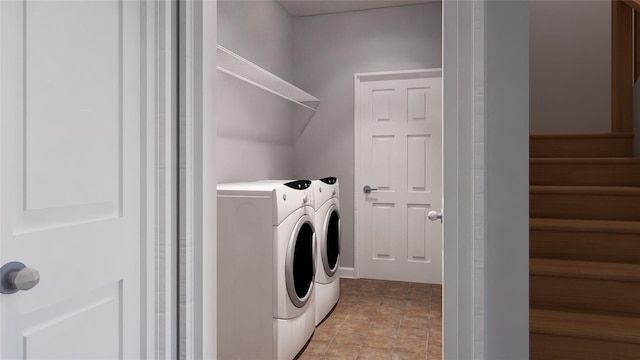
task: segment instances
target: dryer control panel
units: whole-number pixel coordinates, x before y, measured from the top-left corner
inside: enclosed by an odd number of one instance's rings
[[[284,185],[289,187],[293,189],[301,190],[308,189],[311,185],[311,181],[309,180],[295,180],[297,181],[293,181],[285,183]]]
[[[314,210],[315,200],[314,190],[310,180],[297,180],[284,183],[274,189],[275,196],[274,207],[275,224],[279,224],[290,214],[297,209],[305,207],[309,207],[309,213],[313,213]]]

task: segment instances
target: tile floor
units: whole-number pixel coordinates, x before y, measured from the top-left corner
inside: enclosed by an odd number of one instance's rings
[[[408,359],[441,360],[441,301],[442,287],[438,285],[363,279],[341,279],[341,297],[332,314],[316,328],[314,335],[305,350],[299,355],[299,360],[323,359],[342,360],[378,359],[393,360]]]

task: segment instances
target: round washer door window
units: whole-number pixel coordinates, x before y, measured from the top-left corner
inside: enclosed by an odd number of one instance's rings
[[[327,217],[325,220],[324,238],[321,246],[323,269],[328,276],[333,276],[336,272],[339,264],[340,244],[340,217],[336,207],[332,206],[328,213]]]
[[[306,304],[311,294],[313,284],[315,275],[315,261],[314,246],[315,232],[309,216],[305,215],[297,223],[289,243],[285,264],[285,269],[286,285],[289,297],[295,306],[300,308]]]

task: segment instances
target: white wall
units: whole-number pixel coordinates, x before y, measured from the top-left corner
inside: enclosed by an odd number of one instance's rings
[[[294,79],[297,86],[322,100],[318,110],[294,145],[294,174],[296,178],[319,178],[327,176],[339,177],[341,193],[342,246],[341,266],[352,267],[354,263],[354,220],[353,215],[354,183],[353,77],[355,73],[441,67],[441,2],[427,4],[294,18]]]
[[[217,102],[218,132],[218,183],[269,179],[293,179],[292,104],[274,95],[220,72],[218,82],[219,94]],[[218,43],[236,53],[284,79],[291,80],[293,71],[292,60],[293,29],[291,16],[274,1],[218,1]]]
[[[530,5],[530,133],[593,132],[610,132],[611,124],[611,1],[563,1],[531,0]]]

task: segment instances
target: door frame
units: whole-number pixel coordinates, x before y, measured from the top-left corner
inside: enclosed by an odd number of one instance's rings
[[[360,177],[360,156],[359,152],[360,146],[360,130],[361,132],[359,103],[360,95],[360,86],[362,82],[371,81],[396,80],[438,77],[442,77],[443,72],[441,68],[433,68],[431,69],[421,69],[394,71],[359,73],[354,74],[354,147],[354,247],[354,278],[360,278],[360,241],[361,243],[359,216],[359,199],[358,195],[362,191]]]
[[[442,59],[443,69],[443,174],[445,183],[451,181],[450,187],[443,184],[447,220],[444,224],[444,275],[443,298],[447,299],[443,306],[443,359],[485,359],[485,324],[484,279],[485,219],[483,212],[485,201],[485,152],[484,148],[485,64],[484,56],[485,38],[485,0],[470,1],[460,0],[449,0],[442,3],[443,15]],[[201,111],[199,116],[190,120],[200,123],[204,128],[200,136],[190,140],[183,146],[201,160],[197,178],[200,184],[193,192],[201,198],[202,217],[216,219],[216,200],[215,196],[216,176],[216,141],[215,130],[217,121],[214,112],[217,81],[214,67],[208,66],[187,75],[193,82],[198,75],[204,79],[195,94],[188,94],[186,100]],[[200,237],[188,241],[198,242],[201,253],[187,264],[199,277],[197,284],[204,286],[197,292],[193,289],[189,296],[200,305],[194,309],[194,318],[180,320],[190,324],[198,321],[197,328],[205,334],[187,334],[186,339],[179,339],[198,349],[199,358],[216,359],[216,306],[203,310],[203,302],[216,304],[216,220],[203,224],[201,216],[199,222],[192,226],[200,229]],[[184,0],[185,6],[198,8],[200,16],[185,19],[186,27],[192,29],[200,45],[200,51],[193,51],[183,60],[209,64],[216,64],[217,23],[217,0]],[[472,216],[458,220],[456,212],[471,211]],[[187,167],[183,172],[193,174],[197,169]],[[188,359],[181,351],[179,359]],[[206,344],[201,343],[203,338],[209,339]],[[466,159],[466,163],[458,164],[461,159]],[[201,186],[204,180],[208,188]]]
[[[178,352],[177,340],[178,336],[177,323],[178,318],[177,303],[178,280],[177,273],[177,252],[178,236],[177,227],[178,173],[177,152],[178,140],[177,65],[178,61],[177,42],[177,7],[174,0],[162,0],[154,2],[141,1],[140,5],[146,16],[142,24],[142,34],[147,36],[141,44],[142,59],[146,62],[145,72],[140,74],[141,80],[146,86],[145,93],[148,105],[142,111],[146,121],[141,130],[142,142],[146,147],[142,157],[141,181],[145,187],[140,198],[145,208],[141,217],[142,226],[141,234],[144,238],[142,251],[146,254],[147,262],[142,264],[141,273],[146,280],[146,289],[142,288],[142,300],[146,305],[146,313],[141,314],[141,320],[144,324],[146,347],[143,347],[143,358],[175,359]]]
[[[468,1],[464,0],[449,0],[442,3],[443,16],[442,53],[443,77],[443,191],[445,212],[443,254],[443,358],[449,360],[468,359],[483,360],[487,352],[486,344],[485,261],[485,240],[486,232],[485,203],[486,169],[485,150],[486,139],[485,130],[485,8],[487,0]]]
[[[178,360],[217,359],[217,162],[216,153],[217,139],[216,98],[217,76],[217,0],[185,0],[179,2],[179,91],[179,205],[179,260],[179,264],[178,343]]]

